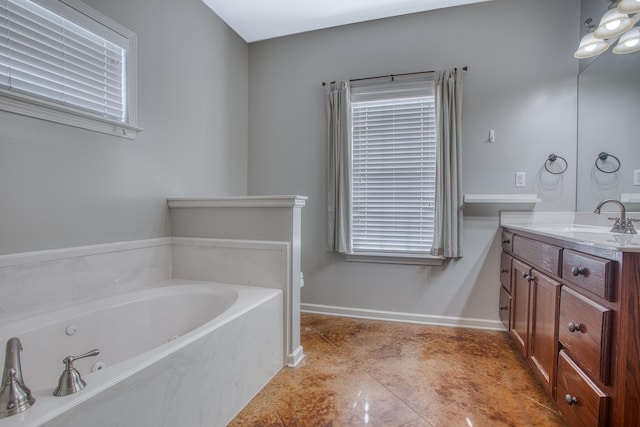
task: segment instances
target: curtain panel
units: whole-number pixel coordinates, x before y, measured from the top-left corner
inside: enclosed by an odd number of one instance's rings
[[[345,253],[351,253],[351,129],[350,83],[342,81],[328,84],[326,88],[325,101],[327,120],[327,146],[328,150],[327,191],[327,207],[328,211],[327,226],[327,249],[332,252]]]
[[[462,76],[463,70],[456,70],[437,71],[436,76],[436,99],[438,148],[436,174],[436,207],[434,239],[431,255],[449,258],[457,258],[462,257],[463,200],[461,147],[462,137],[462,99],[463,93]]]

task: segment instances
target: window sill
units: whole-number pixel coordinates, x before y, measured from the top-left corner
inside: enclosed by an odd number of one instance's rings
[[[135,139],[141,128],[122,123],[102,119],[77,111],[65,108],[54,103],[26,96],[17,96],[3,89],[0,92],[0,110],[25,116],[93,131],[131,140]]]
[[[426,254],[401,254],[379,253],[354,253],[346,255],[346,261],[351,262],[383,263],[394,264],[416,265],[437,266],[442,266],[445,261],[445,257],[437,257]]]

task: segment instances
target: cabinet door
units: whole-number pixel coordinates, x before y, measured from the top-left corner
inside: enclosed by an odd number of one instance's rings
[[[507,292],[511,293],[511,276],[512,262],[513,258],[509,255],[503,251],[501,258],[500,275],[500,281],[502,286]]]
[[[505,289],[501,287],[500,291],[499,310],[499,316],[501,321],[507,330],[509,330],[511,325],[510,326],[511,318],[511,296]]]
[[[557,364],[558,344],[558,330],[557,326],[561,284],[538,271],[532,269],[530,312],[529,363],[548,393],[555,398],[555,368]]]
[[[512,265],[512,310],[511,335],[524,356],[528,356],[529,317],[530,283],[531,267],[519,261],[514,259]]]

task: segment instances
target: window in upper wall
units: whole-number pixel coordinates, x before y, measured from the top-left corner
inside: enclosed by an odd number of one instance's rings
[[[78,0],[0,0],[0,109],[6,111],[131,139],[141,130],[137,125],[136,73],[136,35],[132,32]]]
[[[436,111],[433,78],[418,81],[352,85],[351,103],[352,121],[352,219],[351,241],[353,254],[388,255],[394,256],[428,255],[432,246],[434,233],[436,159]]]

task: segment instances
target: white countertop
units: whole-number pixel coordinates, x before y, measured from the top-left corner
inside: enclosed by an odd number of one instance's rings
[[[614,221],[607,218],[620,216],[619,212],[604,212],[600,215],[588,212],[507,212],[500,213],[500,226],[574,242],[590,246],[612,249],[622,252],[640,252],[640,234],[623,234],[609,232]],[[640,213],[634,212],[627,212],[627,218],[640,218]],[[640,228],[640,223],[636,223],[637,228]]]

